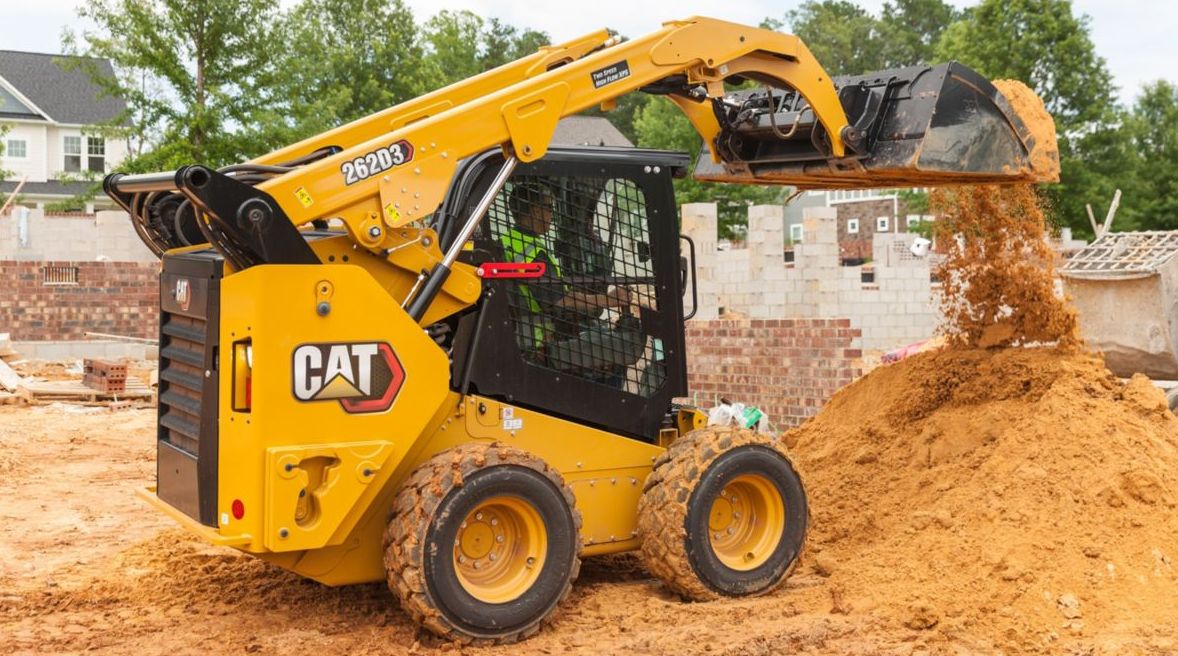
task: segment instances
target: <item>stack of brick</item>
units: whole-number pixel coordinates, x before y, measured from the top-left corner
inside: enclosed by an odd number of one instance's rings
[[[83,362],[83,384],[87,387],[104,393],[119,394],[126,392],[127,365],[103,360],[86,358]]]

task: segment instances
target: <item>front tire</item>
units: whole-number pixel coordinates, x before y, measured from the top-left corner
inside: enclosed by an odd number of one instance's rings
[[[385,537],[385,564],[389,586],[409,615],[441,638],[488,644],[510,643],[528,637],[553,619],[559,605],[567,596],[580,568],[580,515],[576,510],[572,493],[559,474],[540,459],[518,449],[496,444],[466,444],[444,451],[415,469],[399,493]]]
[[[748,430],[728,427],[708,427],[681,437],[658,459],[644,489],[639,508],[639,532],[642,539],[642,554],[647,568],[677,594],[689,600],[707,600],[727,596],[749,596],[767,593],[785,581],[800,557],[809,523],[809,509],[801,478],[778,439]]]

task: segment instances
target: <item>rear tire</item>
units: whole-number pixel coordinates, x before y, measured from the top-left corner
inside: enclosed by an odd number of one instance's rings
[[[641,551],[647,568],[677,594],[689,600],[708,600],[726,596],[749,596],[767,593],[785,581],[800,557],[809,523],[809,509],[801,479],[778,438],[730,427],[708,427],[681,437],[658,459],[644,489],[639,508],[639,533],[642,539]]]
[[[384,559],[389,586],[409,616],[443,639],[486,644],[510,643],[530,636],[554,618],[559,604],[567,597],[580,568],[580,520],[571,490],[559,474],[538,458],[520,450],[497,444],[472,443],[446,450],[416,468],[398,494],[386,534]]]

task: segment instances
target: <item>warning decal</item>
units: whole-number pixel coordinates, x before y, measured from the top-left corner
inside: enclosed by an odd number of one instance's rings
[[[600,88],[608,84],[621,80],[630,76],[630,69],[627,61],[622,61],[592,72],[591,75],[595,88]]]

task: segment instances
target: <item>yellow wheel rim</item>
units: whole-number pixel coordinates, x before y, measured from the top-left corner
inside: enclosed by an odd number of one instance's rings
[[[472,596],[485,603],[505,603],[520,597],[534,584],[543,568],[547,552],[547,537],[544,521],[534,506],[521,498],[509,496],[496,496],[482,502],[465,517],[457,534],[453,550],[454,568],[460,584]]]
[[[774,552],[783,536],[786,518],[784,501],[776,486],[767,478],[758,474],[744,474],[730,481],[713,501],[709,514],[709,542],[718,559],[727,567],[741,571],[752,570],[764,564]]]

